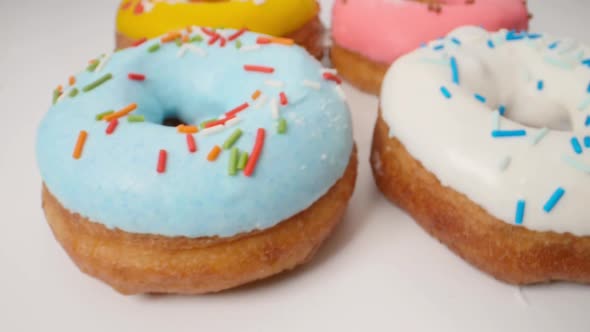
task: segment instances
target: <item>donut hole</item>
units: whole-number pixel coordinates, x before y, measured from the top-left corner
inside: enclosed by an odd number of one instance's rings
[[[184,125],[187,124],[187,121],[183,121],[182,119],[177,116],[168,116],[163,119],[161,125],[169,127],[176,127],[180,125]]]

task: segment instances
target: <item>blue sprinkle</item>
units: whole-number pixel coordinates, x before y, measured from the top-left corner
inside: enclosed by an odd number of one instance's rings
[[[586,66],[590,67],[590,58],[586,59],[581,61],[582,65],[586,65]]]
[[[489,48],[493,49],[495,48],[495,44],[494,43],[491,39],[487,41],[487,44]]]
[[[450,64],[452,72],[452,79],[455,84],[459,85],[459,73],[458,69],[457,62],[456,58],[454,56],[450,58]]]
[[[542,37],[542,34],[541,34],[535,33],[537,34],[529,34],[528,37],[530,39],[537,39]]]
[[[526,131],[524,130],[493,130],[492,133],[492,137],[498,138],[501,137],[515,137],[526,136]]]
[[[539,80],[537,83],[537,90],[542,91],[544,87],[544,82],[543,80]]]
[[[448,99],[450,99],[452,96],[450,92],[445,86],[441,86],[440,90],[443,95]]]
[[[584,145],[586,148],[590,148],[590,136],[585,136],[584,139]]]
[[[443,44],[439,44],[441,45],[438,45],[432,48],[436,51],[438,51],[444,49],[444,45]]]
[[[559,41],[555,41],[557,42],[554,42],[549,45],[548,44],[548,49],[554,49],[559,45]]]
[[[544,211],[548,213],[552,211],[553,209],[563,196],[565,192],[564,188],[558,187],[543,207]]]
[[[479,101],[483,103],[484,103],[486,102],[486,98],[485,97],[481,95],[476,93],[475,95],[474,93],[474,97]]]
[[[458,39],[454,37],[452,38],[451,39],[451,40],[454,44],[459,45],[461,45],[460,39],[459,41]]]
[[[506,111],[506,107],[504,105],[500,105],[499,108],[499,113],[501,116],[505,116],[504,115]]]
[[[585,126],[590,126],[590,115],[588,116],[587,117],[585,122]]]
[[[509,31],[506,36],[506,40],[509,41],[521,40],[524,39],[525,35],[524,34],[513,31]]]
[[[526,203],[524,200],[518,200],[517,203],[516,214],[515,221],[517,225],[521,225],[523,222]]]
[[[587,87],[587,92],[590,93],[590,82]]]
[[[573,137],[570,142],[571,142],[572,147],[576,154],[580,154],[583,152],[582,147],[577,137]]]

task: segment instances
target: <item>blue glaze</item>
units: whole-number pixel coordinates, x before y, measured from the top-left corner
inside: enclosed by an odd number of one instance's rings
[[[345,172],[353,147],[351,119],[346,103],[335,90],[336,83],[322,79],[321,65],[299,46],[265,45],[257,50],[245,52],[238,50],[231,41],[226,47],[208,46],[206,41],[193,44],[206,50],[207,55],[203,57],[188,51],[181,59],[177,55],[180,48],[173,43],[163,44],[160,50],[150,54],[147,49],[160,40],[151,40],[138,47],[115,53],[101,71],[93,73],[85,71],[76,76],[76,87],[82,87],[107,73],[113,73],[113,79],[89,92],[61,100],[49,109],[38,130],[36,154],[42,177],[50,192],[68,209],[108,227],[136,233],[194,237],[209,236],[226,237],[258,229],[267,229],[307,208],[328,191]],[[206,156],[214,145],[221,145],[236,128],[243,129],[243,134],[233,147],[251,153],[258,128],[266,128],[266,140],[253,177],[228,176],[229,151],[223,151],[215,163],[207,161]],[[212,135],[194,134],[199,151],[193,154],[188,152],[185,136],[178,133],[176,128],[159,125],[165,117],[176,116],[191,124],[218,117],[246,101],[252,106],[239,114],[241,123]],[[256,110],[249,96],[257,89],[270,98],[277,98],[282,90],[288,95],[289,105],[280,107],[280,116],[288,121],[289,129],[283,136],[276,133],[277,120],[271,117],[270,103]],[[131,124],[123,117],[113,135],[105,135],[106,122],[95,120],[96,114],[112,109],[117,110],[135,101],[139,106],[132,114],[145,116],[145,122]],[[72,159],[72,152],[80,130],[87,130],[88,136],[81,159]],[[244,71],[244,64],[271,66],[277,70],[271,75]],[[156,167],[160,148],[168,152],[167,168],[165,174],[157,174]],[[258,34],[247,33],[240,38],[244,47],[254,45]],[[147,78],[143,83],[127,79],[129,72],[145,74]],[[320,91],[302,85],[303,80],[311,80],[321,83]],[[282,81],[286,84],[281,89],[264,84],[269,79]],[[227,36],[235,30],[217,30]]]

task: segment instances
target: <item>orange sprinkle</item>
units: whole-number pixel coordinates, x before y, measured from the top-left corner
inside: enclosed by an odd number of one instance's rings
[[[221,151],[221,148],[217,145],[215,145],[209,153],[207,157],[207,160],[211,162],[215,161],[218,157]]]
[[[173,41],[178,38],[182,36],[181,35],[179,32],[170,32],[165,36],[161,38],[161,42],[164,43],[170,42]]]
[[[183,35],[182,38],[182,42],[186,43],[189,42],[189,35]]]
[[[74,76],[70,76],[69,79],[69,85],[72,86],[76,83],[76,80]]]
[[[275,37],[271,39],[272,43],[284,45],[291,46],[295,44],[294,40],[289,38],[285,38]]]
[[[133,103],[116,112],[109,114],[102,119],[108,122],[112,121],[112,120],[120,118],[128,114],[133,111],[137,108],[137,103]]]
[[[74,150],[73,155],[72,155],[74,159],[80,159],[88,134],[86,131],[82,130],[79,134]]]
[[[187,26],[186,30],[188,33],[192,33],[193,31],[193,30],[192,26]]]
[[[198,131],[198,127],[195,126],[179,125],[177,128],[179,133],[188,134],[196,134],[199,130]]]
[[[256,90],[252,95],[251,97],[253,101],[254,100],[255,100],[259,98],[261,94],[261,91],[260,90]]]
[[[63,86],[62,85],[58,85],[56,88],[56,90],[60,92],[61,94],[63,91]]]

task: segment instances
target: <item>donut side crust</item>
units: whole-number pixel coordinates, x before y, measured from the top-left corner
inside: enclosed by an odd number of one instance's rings
[[[44,185],[42,191],[42,204],[49,225],[55,237],[80,270],[108,284],[122,294],[157,293],[198,294],[216,292],[268,277],[293,268],[310,260],[324,240],[328,237],[344,215],[355,185],[357,173],[357,157],[355,148],[344,175],[331,187],[327,193],[305,210],[269,229],[239,235],[229,238],[206,237],[202,238],[170,237],[129,233],[119,230],[112,230],[70,211],[63,207]]]
[[[296,31],[288,34],[284,37],[293,39],[295,43],[305,48],[311,55],[317,59],[321,59],[324,54],[324,48],[322,40],[324,35],[325,29],[318,15],[316,16]],[[136,42],[136,40],[126,36],[117,31],[116,32],[116,49],[122,49],[130,47]]]
[[[382,82],[389,67],[388,65],[372,61],[359,54],[341,47],[337,44],[333,44],[331,48],[330,55],[333,66],[337,69],[339,74],[351,84],[364,92],[378,96],[380,93]]]
[[[494,217],[464,195],[448,187],[442,186],[438,179],[409,154],[401,142],[395,138],[389,138],[389,128],[385,121],[379,116],[374,133],[371,157],[371,164],[376,184],[388,199],[408,212],[424,230],[439,240],[455,253],[478,268],[505,282],[519,285],[540,283],[554,281],[569,281],[583,283],[590,283],[590,238],[552,232],[539,232],[506,223]]]

